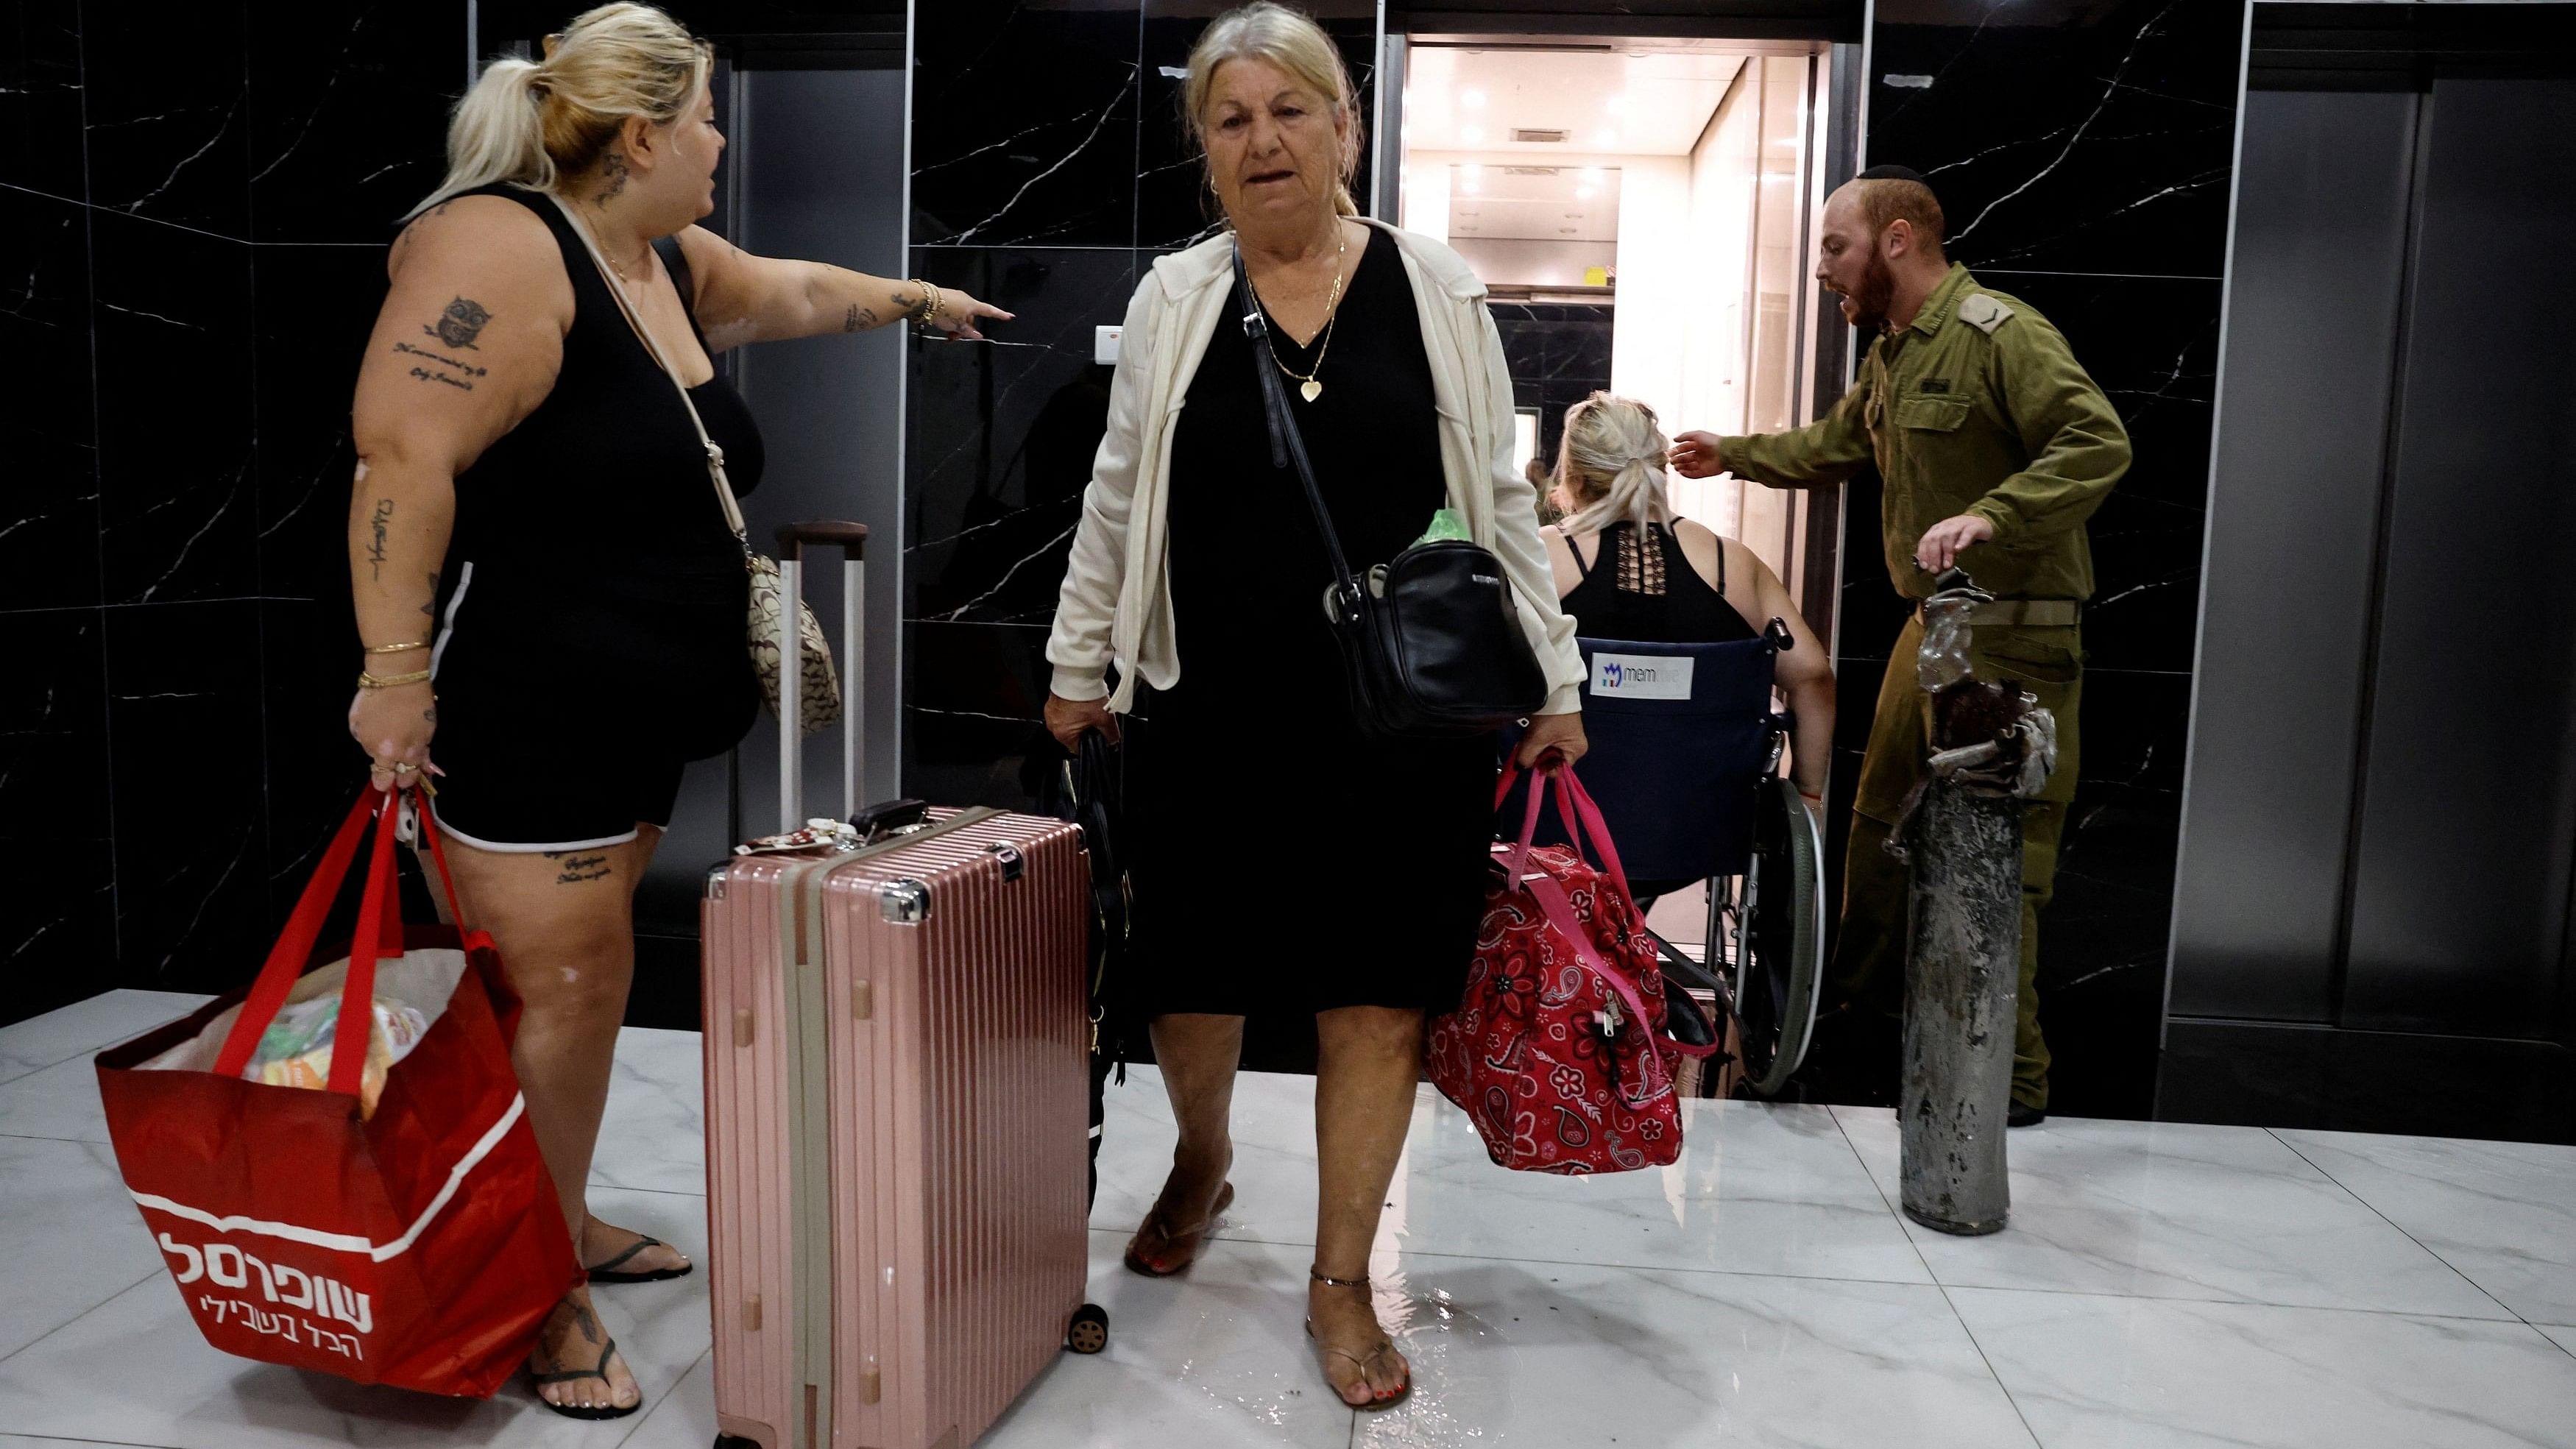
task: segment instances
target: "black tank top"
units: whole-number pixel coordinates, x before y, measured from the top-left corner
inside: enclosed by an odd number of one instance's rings
[[[1672,531],[1661,523],[1650,525],[1641,547],[1632,524],[1622,522],[1601,530],[1592,559],[1585,561],[1580,547],[1574,551],[1583,573],[1580,583],[1561,600],[1565,612],[1576,620],[1578,634],[1587,638],[1666,643],[1730,642],[1757,638],[1757,633],[1724,595],[1724,548],[1719,548],[1719,583],[1714,587],[1695,570]]]
[[[498,183],[462,194],[504,196],[539,215],[554,236],[577,306],[548,397],[455,479],[456,518],[441,582],[441,615],[452,633],[440,664],[441,691],[487,684],[595,717],[604,705],[630,708],[634,722],[688,758],[722,752],[748,728],[759,697],[743,640],[747,584],[741,550],[726,525],[695,430],[673,384],[629,325],[574,226],[548,198]],[[762,436],[738,393],[719,376],[689,392],[709,434],[723,449],[736,495],[751,493],[764,471]]]

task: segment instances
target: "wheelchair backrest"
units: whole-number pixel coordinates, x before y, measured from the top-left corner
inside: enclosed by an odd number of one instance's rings
[[[1779,724],[1771,705],[1776,648],[1768,638],[1720,643],[1659,643],[1580,638],[1588,673],[1582,703],[1588,752],[1575,768],[1602,811],[1632,881],[1682,881],[1742,873],[1750,854],[1754,796]],[[1506,832],[1519,827],[1522,798],[1517,790],[1499,818]],[[1551,805],[1541,823],[1542,840],[1564,839]]]

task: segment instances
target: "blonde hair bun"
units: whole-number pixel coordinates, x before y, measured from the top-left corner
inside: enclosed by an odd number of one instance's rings
[[[1591,533],[1623,521],[1644,527],[1672,521],[1664,463],[1670,446],[1650,406],[1598,390],[1567,410],[1557,470],[1558,489],[1571,515],[1560,524],[1569,533]]]

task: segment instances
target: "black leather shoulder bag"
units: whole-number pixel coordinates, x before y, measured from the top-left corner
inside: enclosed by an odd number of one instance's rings
[[[1467,736],[1496,730],[1537,712],[1549,695],[1545,675],[1524,634],[1511,588],[1494,553],[1470,541],[1442,540],[1417,543],[1359,578],[1346,559],[1272,360],[1267,324],[1237,248],[1234,255],[1236,293],[1262,393],[1273,467],[1294,467],[1312,511],[1333,571],[1323,603],[1340,648],[1354,709],[1363,726],[1380,734],[1402,736]]]

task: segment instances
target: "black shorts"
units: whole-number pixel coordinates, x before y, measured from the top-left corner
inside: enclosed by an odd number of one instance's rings
[[[636,839],[639,825],[669,826],[686,762],[675,755],[642,755],[558,736],[483,728],[470,714],[455,718],[442,700],[442,720],[432,743],[432,758],[442,772],[431,807],[440,828],[459,842],[488,850],[526,853],[596,848]]]
[[[639,825],[669,826],[687,761],[719,754],[746,733],[759,706],[759,687],[741,643],[739,608],[713,624],[706,609],[660,609],[626,600],[613,611],[573,609],[477,584],[469,562],[447,602],[432,659],[439,713],[430,753],[440,772],[432,809],[440,827],[465,844],[509,853],[598,848],[636,839]],[[559,665],[568,658],[590,661],[580,670]]]

